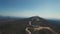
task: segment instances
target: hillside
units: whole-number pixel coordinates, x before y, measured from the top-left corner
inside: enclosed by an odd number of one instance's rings
[[[20,19],[20,18],[19,19],[8,19],[8,20],[2,20],[2,21],[0,21],[0,32],[3,32],[3,34],[6,32],[8,32],[6,34],[16,33],[16,34],[27,34],[27,32],[25,30],[26,27],[27,27],[27,25],[29,25],[29,21],[32,21],[32,25],[42,26],[45,27],[46,25],[47,27],[51,27],[55,31],[57,32],[60,33],[60,26],[58,24],[53,23],[54,21],[51,21],[51,20],[46,20],[37,16],[34,16],[29,18],[23,18],[23,19]],[[40,20],[38,22],[36,21],[37,20],[37,18]],[[58,21],[55,21],[58,22]],[[50,22],[52,22],[50,23]],[[33,20],[33,21],[32,20]]]

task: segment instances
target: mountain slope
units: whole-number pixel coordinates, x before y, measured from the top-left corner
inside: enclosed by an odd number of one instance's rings
[[[51,21],[46,20],[37,16],[34,16],[29,18],[17,19],[17,20],[14,19],[13,20],[11,19],[11,21],[6,21],[6,22],[2,21],[2,22],[0,22],[0,32],[16,32],[17,34],[26,34],[26,31],[25,31],[26,26],[29,24],[29,21],[32,21],[32,23],[33,25],[38,25],[38,26],[48,26],[55,30],[55,31],[60,32],[60,30],[59,27],[57,28],[58,25],[56,24],[56,25],[53,25],[54,23],[52,22],[52,23],[50,23]],[[38,19],[40,20],[38,22],[36,21]],[[52,23],[53,23],[53,24]]]

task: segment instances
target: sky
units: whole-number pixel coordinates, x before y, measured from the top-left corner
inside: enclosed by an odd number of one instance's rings
[[[56,18],[60,19],[60,0],[0,0],[0,15],[7,16],[14,16],[21,17],[25,17],[38,16],[46,18]]]

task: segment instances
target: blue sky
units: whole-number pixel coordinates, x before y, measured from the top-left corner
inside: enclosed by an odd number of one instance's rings
[[[0,0],[0,15],[7,16],[13,16],[22,17],[20,16],[25,17],[38,16],[46,18],[60,18],[60,0]]]

